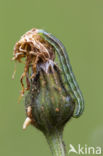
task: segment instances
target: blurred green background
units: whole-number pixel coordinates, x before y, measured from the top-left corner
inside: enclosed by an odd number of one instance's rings
[[[0,156],[44,156],[51,156],[51,154],[45,138],[41,132],[31,126],[25,131],[22,130],[22,125],[24,121],[25,117],[24,104],[24,100],[22,100],[19,105],[17,102],[20,92],[21,87],[19,82],[20,76],[23,70],[23,66],[18,64],[15,80],[11,79],[14,68],[14,62],[11,61],[13,49],[13,47],[16,41],[19,40],[20,36],[33,27],[45,29],[47,31],[53,34],[63,42],[65,46],[68,51],[73,70],[76,76],[78,82],[83,93],[85,101],[85,111],[83,115],[78,119],[72,119],[66,126],[64,130],[64,140],[67,147],[67,152],[69,149],[69,143],[77,147],[77,144],[92,146],[97,145],[103,147],[103,79],[103,73],[102,69],[103,65],[103,1],[101,0],[33,0],[28,0],[30,1],[22,0],[0,0]],[[70,155],[76,156],[71,153]]]

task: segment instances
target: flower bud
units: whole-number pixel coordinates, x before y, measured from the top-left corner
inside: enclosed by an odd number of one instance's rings
[[[83,98],[77,83],[70,64],[68,56],[65,49],[63,45],[60,41],[50,34],[42,30],[36,29],[32,29],[22,36],[20,40],[16,44],[14,48],[13,59],[17,62],[22,63],[24,58],[24,65],[25,63],[24,71],[21,76],[20,80],[22,88],[21,97],[28,89],[28,91],[25,97],[25,101],[26,119],[23,125],[23,129],[26,129],[27,126],[31,124],[44,133],[47,138],[49,144],[52,151],[54,155],[59,155],[64,156],[65,154],[64,145],[62,139],[62,133],[64,126],[67,122],[72,116],[77,118],[81,115],[84,109],[84,103]],[[25,77],[26,81],[26,88],[23,81]]]
[[[37,66],[37,73],[35,77],[35,78],[32,79],[30,85],[30,90],[26,96],[25,101],[25,105],[27,111],[28,110],[28,107],[31,107],[31,113],[29,116],[26,110],[27,114],[28,118],[29,117],[32,119],[32,124],[45,133],[50,133],[56,129],[62,129],[67,121],[69,120],[73,113],[75,104],[70,95],[66,89],[64,84],[63,83],[59,68],[58,67],[52,60],[48,60],[46,63],[42,63]]]

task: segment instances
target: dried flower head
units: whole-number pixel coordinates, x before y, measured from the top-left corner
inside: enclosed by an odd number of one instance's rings
[[[37,73],[37,64],[45,63],[46,62],[50,59],[50,60],[54,60],[55,56],[55,52],[54,48],[37,33],[37,29],[32,29],[22,36],[21,38],[16,44],[14,48],[13,59],[13,60],[23,63],[22,58],[25,58],[25,65],[23,74],[22,74],[20,79],[22,87],[22,96],[24,93],[26,89],[27,91],[30,87],[30,77],[33,78]],[[27,86],[25,89],[23,82],[24,77],[26,77],[26,80]],[[29,78],[29,72],[30,66],[32,69],[32,74]]]

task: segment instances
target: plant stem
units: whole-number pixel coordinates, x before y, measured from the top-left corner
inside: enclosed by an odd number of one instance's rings
[[[52,152],[53,156],[65,156],[65,149],[64,144],[62,138],[62,131],[60,131],[56,130],[56,131],[50,134],[46,134],[46,137],[49,145]]]

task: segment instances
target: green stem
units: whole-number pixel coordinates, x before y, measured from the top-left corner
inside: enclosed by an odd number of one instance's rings
[[[52,152],[53,156],[65,156],[65,149],[64,144],[62,138],[62,131],[59,131],[57,130],[51,134],[46,134],[46,137],[49,145]]]

